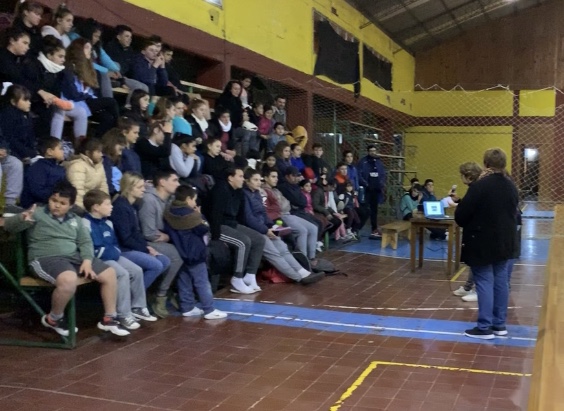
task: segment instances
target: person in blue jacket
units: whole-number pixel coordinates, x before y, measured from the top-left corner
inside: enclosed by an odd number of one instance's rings
[[[265,239],[265,244],[263,253],[263,257],[279,271],[288,278],[305,285],[318,281],[325,276],[310,272],[301,266],[299,263],[289,251],[287,245],[277,234],[276,230],[280,226],[274,226],[274,222],[270,220],[267,214],[260,191],[262,182],[260,172],[250,168],[245,171],[245,179],[246,185],[244,189],[245,200],[244,217],[244,224],[248,227],[260,233]]]
[[[354,163],[354,155],[352,151],[348,150],[343,152],[343,157],[342,161],[347,165],[347,177],[352,183],[355,191],[358,192],[360,188],[358,171],[356,166]]]
[[[371,229],[372,231],[371,238],[381,238],[381,234],[378,228],[377,220],[378,214],[378,205],[383,203],[385,198],[386,170],[383,163],[378,155],[376,144],[371,144],[367,147],[368,155],[360,160],[358,165],[359,185],[365,188],[365,201],[370,210]]]
[[[122,249],[123,256],[142,268],[144,272],[144,279],[145,289],[149,288],[154,281],[170,267],[170,259],[164,255],[157,252],[154,248],[150,247],[145,239],[140,227],[138,216],[138,211],[134,204],[138,201],[142,199],[145,191],[145,182],[142,175],[127,172],[124,173],[120,182],[121,194],[113,203],[113,211],[111,217],[117,237]]]
[[[156,317],[152,316],[147,309],[146,298],[142,268],[123,256],[114,231],[112,222],[108,219],[112,212],[112,206],[110,196],[101,190],[94,189],[87,192],[83,200],[84,207],[87,212],[83,220],[83,224],[89,230],[94,249],[94,255],[116,271],[117,285],[117,310],[118,320],[122,326],[129,330],[134,330],[140,327],[138,319],[142,319],[146,321],[157,321]]]
[[[66,179],[66,169],[60,164],[64,159],[63,142],[55,137],[48,137],[41,141],[39,149],[40,153],[43,157],[32,164],[25,172],[23,190],[20,199],[20,205],[24,208],[28,208],[35,204],[47,204],[55,185],[61,181]]]
[[[225,318],[227,314],[213,307],[213,296],[206,263],[208,254],[207,245],[209,241],[209,225],[197,206],[197,191],[193,187],[180,185],[176,190],[175,198],[170,207],[164,212],[165,230],[178,251],[184,263],[178,274],[178,280],[179,302],[182,315],[186,317],[195,316],[202,316],[208,320]],[[194,295],[194,288],[197,293],[202,308],[197,307]]]

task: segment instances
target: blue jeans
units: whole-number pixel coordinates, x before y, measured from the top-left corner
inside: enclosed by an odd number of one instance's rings
[[[201,307],[205,314],[211,313],[214,310],[213,305],[213,295],[208,275],[207,267],[205,263],[202,263],[190,266],[183,265],[178,274],[177,285],[178,287],[180,308],[183,313],[190,311],[194,308],[196,303],[194,294],[194,290],[197,292]]]
[[[477,325],[480,330],[489,330],[492,326],[501,327],[505,327],[509,296],[508,275],[509,261],[506,260],[489,265],[483,266],[475,266],[471,267],[472,272],[478,298],[478,316]]]
[[[121,254],[129,260],[143,269],[143,276],[145,289],[148,289],[159,276],[169,268],[171,262],[169,258],[161,254],[154,256],[150,255],[150,254],[138,251],[126,251]]]

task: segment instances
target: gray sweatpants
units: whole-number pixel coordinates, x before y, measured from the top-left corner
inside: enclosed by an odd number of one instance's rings
[[[88,117],[87,112],[84,107],[76,105],[72,110],[66,111],[59,109],[54,110],[51,122],[51,136],[61,139],[63,132],[65,116],[70,118],[73,122],[73,133],[75,138],[86,136],[88,127]]]
[[[316,250],[318,234],[318,230],[317,226],[304,219],[294,215],[288,214],[281,217],[283,222],[292,229],[292,233],[296,236],[296,245],[299,251],[310,259],[314,259],[316,256]]]
[[[241,278],[246,274],[256,274],[262,258],[265,245],[265,236],[243,225],[239,225],[235,228],[225,225],[221,225],[221,234],[219,239],[228,245],[230,249],[235,249],[235,263],[234,276]]]
[[[3,173],[6,175],[5,204],[8,205],[16,205],[16,200],[20,197],[23,187],[23,163],[16,157],[9,155],[1,160],[0,161],[0,192],[2,188]]]
[[[124,317],[131,315],[131,308],[146,308],[147,305],[142,268],[132,262],[125,257],[121,257],[116,261],[111,260],[103,262],[116,270],[117,282],[117,316]]]
[[[287,246],[280,238],[272,239],[272,240],[265,235],[262,236],[265,238],[264,254],[264,258],[278,270],[287,277],[298,282],[305,278],[297,272],[303,268],[297,261],[289,251]]]
[[[175,279],[183,263],[182,259],[179,254],[177,250],[173,244],[162,242],[149,242],[148,244],[152,247],[158,252],[164,255],[169,258],[171,262],[170,266],[168,270],[165,274],[159,286],[157,293],[158,296],[165,296],[167,293],[172,283]]]

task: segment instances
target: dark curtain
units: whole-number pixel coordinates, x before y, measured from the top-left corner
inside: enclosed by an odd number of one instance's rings
[[[359,66],[359,48],[357,42],[351,42],[344,39],[332,28],[330,23],[326,21],[316,21],[315,26],[318,47],[317,58],[314,71],[314,75],[323,75],[340,84],[355,84],[355,92],[359,92],[360,77]]]
[[[376,84],[386,90],[392,90],[392,64],[381,59],[376,56],[364,45],[363,54],[363,77]]]

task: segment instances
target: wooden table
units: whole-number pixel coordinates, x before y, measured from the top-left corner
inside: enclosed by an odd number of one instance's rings
[[[461,232],[460,228],[453,219],[435,220],[428,219],[424,217],[415,217],[411,219],[411,234],[410,242],[411,250],[410,254],[411,266],[411,271],[415,272],[416,246],[416,239],[419,238],[419,258],[418,267],[422,269],[423,263],[424,239],[425,228],[439,228],[444,229],[448,232],[447,253],[447,274],[452,276],[454,272],[452,268],[454,254],[454,271],[458,270],[460,265],[461,238],[460,236]]]

